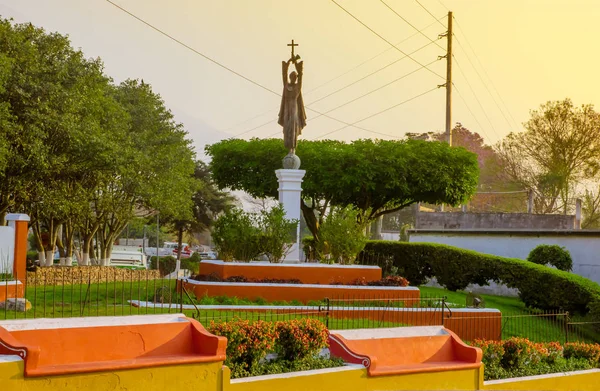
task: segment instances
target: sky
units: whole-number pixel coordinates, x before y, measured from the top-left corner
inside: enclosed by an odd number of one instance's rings
[[[288,44],[293,38],[304,63],[303,95],[309,121],[301,137],[308,140],[327,138],[348,141],[361,138],[401,139],[407,132],[443,131],[445,119],[445,89],[436,87],[445,82],[445,59],[436,60],[445,53],[446,39],[437,37],[446,31],[448,9],[454,14],[453,63],[453,120],[482,135],[487,144],[494,144],[512,131],[521,131],[530,111],[546,101],[570,98],[577,104],[600,104],[597,75],[600,56],[596,40],[600,33],[600,0],[422,0],[219,0],[110,0],[181,42],[177,43],[104,0],[0,0],[0,16],[69,35],[74,47],[80,48],[89,57],[99,57],[105,62],[105,72],[118,83],[128,78],[140,78],[153,86],[189,133],[200,156],[205,145],[230,137],[251,138],[283,137],[277,121],[281,88],[281,61],[290,57]],[[228,68],[224,69],[202,55]]]

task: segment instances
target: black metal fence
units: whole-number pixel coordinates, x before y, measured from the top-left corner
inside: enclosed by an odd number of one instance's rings
[[[446,326],[467,340],[478,338],[506,339],[515,336],[524,337],[536,342],[571,342],[575,341],[600,342],[600,323],[561,311],[547,311],[521,310],[517,313],[502,313],[486,310],[464,309],[464,305],[450,302],[444,297],[422,295],[418,299],[398,298],[381,295],[365,295],[361,297],[334,296],[306,304],[294,303],[268,303],[259,299],[251,301],[234,298],[197,298],[180,284],[177,279],[160,276],[157,271],[119,269],[102,267],[52,267],[29,272],[26,284],[14,283],[20,276],[0,276],[0,320],[31,318],[61,318],[91,316],[114,316],[171,313],[183,313],[205,324],[237,319],[273,321],[306,318],[320,319],[331,329],[374,328],[411,326]]]

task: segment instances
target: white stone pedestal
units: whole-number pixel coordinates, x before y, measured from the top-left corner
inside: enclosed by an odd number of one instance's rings
[[[286,214],[286,218],[298,220],[298,224],[296,232],[296,241],[283,261],[287,263],[300,262],[300,224],[299,224],[301,213],[301,195],[302,189],[301,184],[306,171],[295,169],[281,169],[275,171],[279,184],[279,202],[282,204]]]

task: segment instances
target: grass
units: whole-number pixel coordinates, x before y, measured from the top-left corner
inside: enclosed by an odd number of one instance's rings
[[[181,297],[175,292],[176,280],[144,280],[128,282],[111,282],[91,284],[77,284],[61,286],[28,286],[26,292],[26,298],[32,303],[32,309],[25,313],[0,309],[0,319],[29,318],[61,318],[87,316],[114,316],[144,314],[177,313],[182,312],[188,316],[198,318],[203,324],[212,321],[224,321],[235,318],[254,320],[280,320],[313,317],[329,322],[328,327],[332,329],[367,328],[403,326],[391,322],[363,319],[335,319],[331,317],[327,320],[324,312],[314,308],[307,315],[308,307],[325,307],[325,303],[321,301],[310,302],[306,305],[296,301],[288,302],[282,301],[268,303],[265,299],[249,300],[232,297],[205,297],[200,299]],[[519,298],[489,295],[482,295],[487,308],[496,308],[503,313],[502,335],[503,339],[515,336],[528,338],[533,341],[556,341],[565,342],[567,336],[566,319],[564,313],[548,314],[526,308]],[[200,310],[199,316],[195,310],[180,310],[178,303],[186,304],[207,305],[272,305],[293,306],[298,308],[286,310],[258,312],[244,311]],[[467,292],[452,292],[444,289],[429,287],[420,287],[423,303],[428,303],[427,298],[437,298],[446,297],[450,307],[465,307]],[[582,340],[600,342],[600,333],[591,325],[573,326],[568,329],[569,340]],[[129,304],[127,300],[153,301],[157,290],[165,303],[173,303],[172,308],[148,307],[134,307]],[[332,300],[330,306],[350,306],[355,308],[364,306],[381,305],[386,306],[391,303],[368,301],[359,303],[337,302]],[[586,321],[590,319],[573,317],[572,321]],[[430,301],[428,306],[440,304]],[[394,306],[401,307],[401,301]]]

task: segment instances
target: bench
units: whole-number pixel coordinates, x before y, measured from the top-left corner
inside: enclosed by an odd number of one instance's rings
[[[347,362],[361,364],[367,367],[369,376],[374,376],[470,369],[476,369],[481,367],[482,351],[478,348],[467,346],[452,332],[441,326],[428,326],[426,327],[407,327],[380,329],[374,329],[331,331],[329,338],[331,356],[343,358]]]
[[[25,376],[30,377],[84,373],[194,363],[221,362],[225,360],[226,339],[208,333],[200,323],[181,314],[110,317],[57,319],[31,319],[0,322],[0,354],[19,355],[25,362]]]

